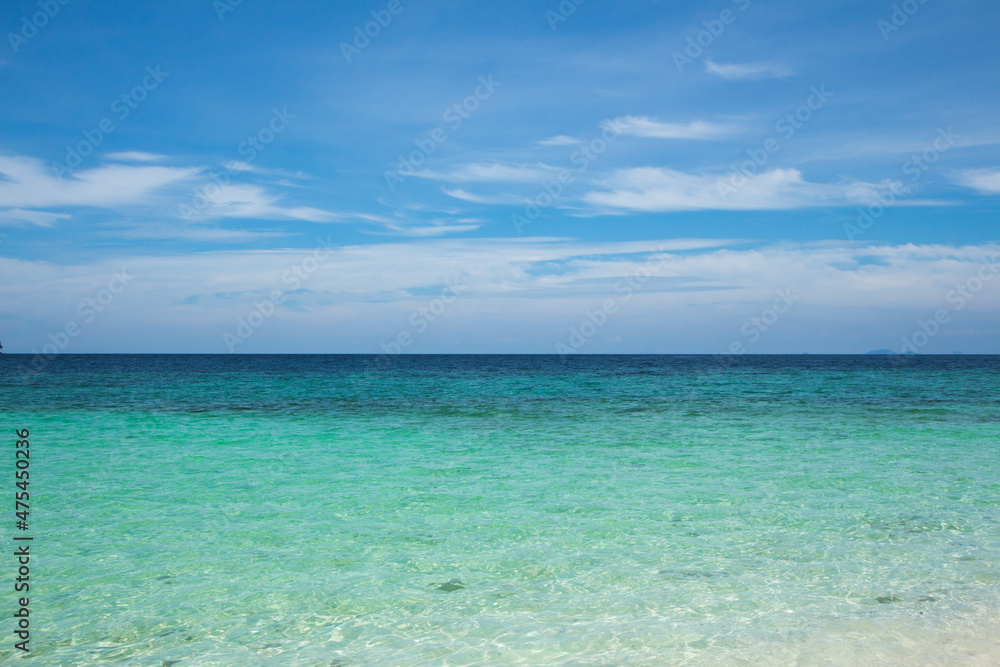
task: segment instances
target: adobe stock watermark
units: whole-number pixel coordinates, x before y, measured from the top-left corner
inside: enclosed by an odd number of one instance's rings
[[[285,271],[281,278],[284,289],[274,289],[261,301],[255,301],[253,309],[244,317],[238,317],[236,327],[232,333],[227,331],[222,334],[222,339],[230,353],[235,353],[236,347],[248,341],[262,325],[276,313],[277,309],[285,300],[288,292],[299,289],[329,258],[335,246],[332,237],[328,235],[326,239],[317,237],[317,246],[311,254]]]
[[[903,0],[903,2],[892,5],[892,12],[888,20],[884,19],[879,19],[876,24],[883,38],[883,42],[888,42],[892,34],[899,31],[902,27],[906,25],[912,16],[916,14],[928,0]]]
[[[227,14],[234,12],[236,8],[242,4],[244,0],[213,0],[213,7],[220,21],[224,21]]]
[[[557,30],[559,24],[563,23],[576,12],[577,8],[586,2],[586,0],[562,0],[555,11],[549,9],[545,13],[545,17],[553,31]]]
[[[41,373],[49,362],[65,350],[73,339],[80,335],[83,325],[91,323],[112,304],[134,278],[124,269],[113,272],[106,285],[94,294],[81,299],[76,311],[79,318],[70,320],[60,330],[48,333],[48,342],[39,350],[32,348],[33,357],[21,378],[23,382]]]
[[[287,106],[280,110],[276,107],[272,108],[272,116],[257,132],[250,135],[237,146],[237,153],[243,158],[242,162],[231,162],[226,164],[224,171],[213,171],[209,173],[209,182],[194,191],[190,205],[179,203],[179,213],[184,220],[189,221],[208,208],[220,194],[223,188],[231,183],[231,177],[246,170],[246,165],[252,164],[258,155],[262,152],[275,140],[276,136],[284,131],[296,115],[288,113]]]
[[[410,328],[401,330],[393,340],[379,344],[385,354],[392,355],[401,354],[403,350],[413,344],[416,336],[426,331],[430,326],[434,322],[444,314],[450,305],[468,289],[468,284],[461,284],[464,274],[460,274],[455,277],[446,281],[439,295],[425,306],[421,306],[412,312],[408,320]]]
[[[943,326],[951,322],[951,313],[961,311],[991,281],[1000,273],[1000,255],[982,259],[982,264],[976,272],[949,292],[946,299],[951,308],[941,308],[936,311],[933,316],[925,321],[918,320],[917,327],[911,335],[902,337],[899,354],[916,354],[930,342],[941,331]]]
[[[72,171],[81,165],[85,157],[93,153],[117,128],[111,117],[104,117],[93,129],[80,131],[84,138],[74,145],[66,145],[64,163],[53,162],[51,166],[56,176],[62,176]],[[109,108],[119,121],[125,121],[131,114],[171,73],[161,71],[159,64],[154,67],[147,66],[141,82],[126,92],[118,96],[110,103]]]
[[[789,311],[800,298],[792,293],[791,288],[776,290],[776,297],[770,306],[764,308],[758,316],[752,317],[745,321],[740,330],[743,339],[732,340],[725,354],[713,354],[713,360],[721,370],[727,370],[736,364],[737,358],[748,353],[748,346],[756,343],[778,322],[781,316]],[[702,375],[706,376],[712,373],[708,371]]]
[[[887,209],[893,205],[898,197],[909,192],[912,186],[908,186],[901,181],[890,179],[886,188],[875,192],[876,203],[858,208],[858,217],[855,224],[845,223],[843,229],[848,240],[853,240],[868,231],[885,213]],[[950,126],[946,129],[938,128],[938,135],[928,147],[920,153],[912,155],[901,167],[902,174],[909,176],[910,183],[915,185],[922,177],[942,156],[955,146],[961,135],[953,132]]]
[[[352,380],[353,387],[359,391],[371,388],[373,379],[382,378],[381,372],[387,371],[391,367],[396,356],[402,354],[404,349],[412,345],[417,336],[424,332],[445,313],[452,303],[470,287],[462,282],[467,275],[463,272],[446,281],[439,295],[424,306],[419,307],[411,313],[408,319],[410,329],[403,329],[392,339],[380,344],[382,351],[372,358],[366,356],[363,373]],[[411,403],[405,396],[395,396],[394,402]]]
[[[524,208],[523,213],[513,213],[510,218],[518,234],[540,217],[544,210],[554,205],[555,201],[562,195],[566,187],[574,183],[577,175],[586,171],[608,148],[623,133],[620,126],[614,119],[604,123],[601,136],[595,138],[573,153],[570,158],[571,165],[576,167],[575,172],[565,168],[557,172],[555,180],[545,181],[541,184],[542,190],[532,197]]]
[[[354,39],[350,42],[341,42],[339,46],[348,65],[358,55],[371,44],[372,40],[376,38],[381,34],[383,29],[387,28],[394,18],[403,12],[404,7],[401,0],[389,0],[384,9],[371,11],[372,20],[367,22],[362,26],[356,26],[354,30]]]
[[[731,9],[727,8],[720,11],[717,18],[703,21],[704,29],[695,34],[687,36],[687,45],[683,52],[677,51],[673,52],[673,59],[679,73],[684,73],[684,68],[701,58],[723,33],[726,27],[735,23],[739,14]],[[736,6],[739,12],[744,12],[751,5],[751,0],[730,0]]]
[[[768,164],[771,157],[782,149],[781,138],[789,142],[801,128],[813,118],[815,113],[822,109],[833,95],[823,83],[818,86],[814,85],[810,88],[811,93],[803,103],[792,111],[787,113],[775,123],[774,128],[779,136],[772,136],[765,140],[759,148],[747,149],[748,159],[732,169],[724,179],[720,179],[716,184],[718,194],[724,202],[728,196],[745,185],[751,176],[755,175]]]
[[[569,327],[569,335],[565,342],[559,341],[555,343],[555,351],[562,356],[576,353],[595,337],[613,315],[617,313],[621,305],[628,302],[656,273],[668,260],[670,256],[663,248],[658,248],[656,254],[648,258],[643,265],[616,283],[614,289],[616,296],[604,300],[599,308],[585,311],[585,317],[578,325]]]
[[[25,45],[38,34],[40,30],[46,27],[49,23],[60,11],[62,6],[69,4],[70,0],[40,0],[36,3],[41,10],[29,15],[23,15],[19,32],[8,32],[8,39],[13,51],[16,55],[21,47]]]
[[[417,148],[406,156],[402,155],[398,156],[398,164],[394,170],[385,172],[384,176],[388,187],[393,192],[411,176],[435,153],[439,146],[447,142],[450,137],[444,127],[438,127],[429,133],[427,138],[413,140]],[[442,120],[452,131],[456,131],[480,108],[481,104],[489,99],[501,84],[495,81],[492,74],[478,77],[478,84],[472,94],[466,97],[460,102],[454,104],[446,109],[442,116]]]

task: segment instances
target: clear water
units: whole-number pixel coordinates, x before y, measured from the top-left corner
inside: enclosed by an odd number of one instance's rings
[[[998,664],[1000,595],[1000,357],[951,357],[745,357],[725,369],[710,357],[611,357],[461,356],[376,358],[354,356],[62,356],[30,378],[20,372],[30,357],[0,357],[4,429],[30,428],[32,435],[32,662],[37,665],[331,665]],[[0,647],[0,663],[19,659],[10,634]]]

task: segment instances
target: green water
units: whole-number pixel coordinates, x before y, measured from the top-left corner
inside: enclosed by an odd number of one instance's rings
[[[707,357],[405,357],[375,366],[365,357],[66,357],[53,360],[41,374],[24,377],[10,355],[0,379],[11,448],[14,428],[30,428],[32,455],[32,661],[39,665],[355,665],[455,665],[868,664],[995,664],[994,647],[973,645],[1000,607],[1000,359],[993,357],[920,358],[894,364],[879,358],[747,358],[727,369]],[[8,632],[0,662],[21,658]],[[928,662],[913,662],[933,650],[945,652]]]

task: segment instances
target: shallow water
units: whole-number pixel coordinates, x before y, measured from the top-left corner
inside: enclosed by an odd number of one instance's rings
[[[452,356],[376,358],[360,356],[62,356],[27,377],[20,370],[31,358],[7,355],[0,364],[5,429],[32,429],[32,659],[35,664],[324,665],[995,664],[1000,592],[1000,357],[744,357],[728,367],[709,357],[636,357]],[[5,641],[0,661],[18,657]]]

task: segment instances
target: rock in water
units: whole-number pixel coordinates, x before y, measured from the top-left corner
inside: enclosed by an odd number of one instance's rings
[[[448,582],[438,585],[438,590],[446,591],[447,592],[451,592],[465,588],[461,581],[453,579]]]

